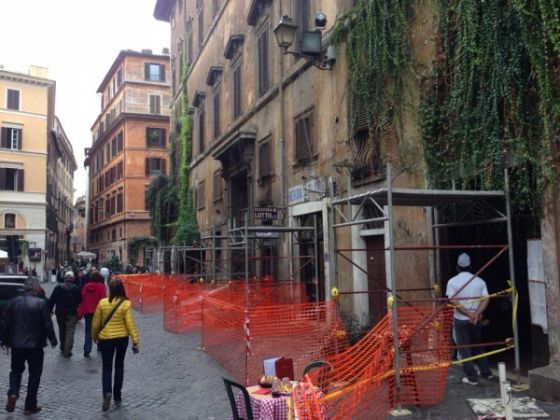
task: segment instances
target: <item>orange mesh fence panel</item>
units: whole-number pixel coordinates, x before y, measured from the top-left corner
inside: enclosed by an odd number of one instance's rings
[[[202,306],[203,299],[211,293],[216,288],[216,284],[204,283],[191,283],[186,279],[175,278],[169,281],[165,289],[164,296],[164,329],[176,333],[181,333],[193,328],[201,328]]]
[[[333,365],[332,371],[325,367],[313,371],[299,384],[294,389],[294,405],[300,419],[311,419],[386,418],[388,410],[398,403],[405,405],[435,404],[441,401],[443,397],[448,368],[450,361],[449,340],[452,312],[447,308],[442,309],[430,306],[420,307],[399,308],[398,315],[401,372],[401,387],[398,402],[395,377],[392,316],[389,312],[371,331],[347,351],[326,359]]]
[[[141,312],[154,312],[161,311],[163,307],[164,289],[169,276],[162,275],[151,273],[142,273],[144,274],[122,275],[116,276],[124,282],[127,295],[133,304],[133,308]]]
[[[234,283],[217,290],[204,300],[203,309],[202,344],[204,349],[232,374],[241,383],[256,383],[263,372],[263,359],[281,355],[294,361],[294,374],[300,378],[307,363],[345,350],[348,346],[347,338],[337,314],[335,302],[323,302],[315,304],[299,303],[307,300],[304,286],[298,283],[290,283],[273,286],[252,285],[249,295],[251,304],[246,310],[245,303],[246,296],[243,284]]]

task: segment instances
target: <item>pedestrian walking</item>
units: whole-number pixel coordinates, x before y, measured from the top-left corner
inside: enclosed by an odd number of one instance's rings
[[[101,300],[98,305],[93,317],[92,332],[93,339],[98,342],[102,355],[102,386],[103,398],[102,411],[108,411],[112,396],[115,403],[120,404],[122,400],[122,388],[124,377],[124,361],[130,337],[132,338],[132,349],[135,354],[139,351],[139,337],[132,311],[132,306],[126,295],[122,280],[116,279],[109,282],[109,297]],[[114,383],[112,386],[112,372],[113,358],[115,367]]]
[[[110,271],[107,267],[103,266],[104,267],[101,267],[99,271],[100,273],[103,277],[106,283],[108,284],[110,277]]]
[[[91,277],[91,281],[84,285],[82,289],[82,299],[78,311],[78,318],[84,317],[85,321],[85,335],[83,351],[84,349],[84,357],[89,357],[92,349],[92,322],[94,313],[100,300],[106,297],[106,287],[104,283],[104,280],[100,273],[96,272]]]
[[[79,289],[74,283],[74,273],[71,271],[66,271],[64,278],[64,283],[56,286],[53,291],[49,299],[48,304],[49,311],[52,313],[54,307],[56,307],[55,312],[59,329],[60,347],[62,355],[66,358],[70,358],[72,355],[75,328],[77,321],[77,310],[81,300],[81,293]]]
[[[454,339],[459,347],[458,352],[463,360],[485,352],[481,347],[468,347],[481,343],[482,327],[482,315],[488,304],[488,299],[483,298],[488,296],[486,283],[479,277],[470,272],[471,260],[469,254],[463,253],[457,259],[457,270],[459,274],[449,280],[447,286],[446,295],[455,306],[453,324]],[[462,362],[464,372],[466,376],[461,380],[464,384],[479,385],[478,377],[473,362]],[[488,380],[493,378],[488,359],[484,357],[475,361],[480,370],[480,375]]]
[[[54,349],[57,345],[57,341],[46,301],[36,295],[40,287],[38,279],[33,277],[26,280],[24,287],[25,291],[24,295],[15,298],[10,301],[5,312],[5,319],[0,328],[0,346],[8,352],[11,348],[11,371],[9,375],[9,385],[8,396],[5,408],[7,412],[14,412],[20,393],[22,376],[27,361],[29,373],[26,398],[24,408],[24,415],[38,413],[42,409],[37,403],[37,396],[42,373],[44,356],[43,347],[47,346],[47,338]]]

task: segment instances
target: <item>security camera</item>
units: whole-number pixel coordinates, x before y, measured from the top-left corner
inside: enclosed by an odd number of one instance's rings
[[[318,12],[315,16],[315,24],[316,28],[325,28],[327,24],[327,16],[322,12]]]

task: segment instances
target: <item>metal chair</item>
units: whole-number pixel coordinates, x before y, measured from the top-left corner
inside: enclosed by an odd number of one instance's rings
[[[254,420],[251,404],[250,397],[248,392],[245,387],[235,382],[229,380],[225,378],[222,378],[224,382],[230,403],[232,411],[233,416],[233,420]],[[242,392],[245,404],[246,418],[240,417],[239,411],[237,409],[235,398],[233,394],[233,388],[238,388]]]
[[[332,371],[333,367],[332,364],[326,361],[322,360],[317,360],[319,361],[314,361],[310,363],[304,368],[303,372],[303,376],[304,376],[312,370],[314,369],[321,368],[324,366],[328,367],[327,371]]]
[[[313,370],[319,369],[319,371],[316,380],[317,384],[315,385],[320,385],[321,390],[323,394],[327,394],[329,389],[329,385],[330,380],[327,374],[333,370],[333,365],[327,361],[321,360],[310,362],[304,369],[303,374],[304,377]]]

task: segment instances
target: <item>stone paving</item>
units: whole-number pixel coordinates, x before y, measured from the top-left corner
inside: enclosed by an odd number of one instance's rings
[[[25,386],[22,387],[22,396],[14,413],[8,414],[3,411],[5,396],[1,395],[0,418],[11,419],[31,418],[64,420],[69,419],[147,419],[217,419],[229,419],[231,414],[221,376],[228,376],[227,372],[206,354],[198,350],[200,343],[200,333],[177,335],[162,330],[162,314],[143,314],[134,312],[141,338],[141,352],[136,356],[129,350],[125,360],[125,378],[123,390],[123,404],[119,407],[112,406],[106,414],[101,411],[101,356],[94,351],[89,359],[84,358],[82,353],[84,326],[83,321],[78,324],[72,359],[62,359],[58,349],[46,348],[44,370],[39,395],[39,404],[44,409],[35,416],[23,416],[23,400],[25,396]],[[408,407],[413,413],[404,419],[451,419],[458,420],[475,418],[466,402],[466,398],[487,398],[499,396],[498,380],[482,381],[479,387],[461,384],[462,373],[460,368],[454,367],[450,371],[447,383],[445,401],[438,406],[424,407]],[[0,354],[0,386],[7,390],[9,368],[9,356]],[[560,419],[560,404],[539,402],[537,404],[551,415],[550,419]],[[45,288],[49,296],[54,285],[48,284]],[[23,379],[23,384],[27,383],[27,371]],[[523,393],[514,395],[528,395]]]

